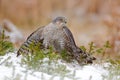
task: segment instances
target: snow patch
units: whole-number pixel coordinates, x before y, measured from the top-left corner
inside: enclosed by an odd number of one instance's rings
[[[58,75],[56,76],[54,76],[54,75],[41,72],[37,71],[27,70],[27,69],[22,67],[20,63],[21,61],[21,57],[17,58],[15,53],[10,53],[8,54],[4,55],[6,56],[0,56],[0,78],[1,80],[5,80],[5,78],[15,79],[17,75],[17,79],[18,78],[21,80],[51,80],[49,79],[53,80],[70,80],[70,78],[66,77],[65,77],[62,79],[62,77]],[[70,74],[73,73],[74,73],[76,80],[102,80],[103,77],[102,76],[107,74],[109,72],[107,71],[101,66],[97,64],[93,65],[87,65],[82,67],[80,66],[70,66],[70,64],[65,64],[64,62],[58,61],[58,63],[66,65],[67,69],[69,69],[71,71]],[[11,63],[12,64],[7,64],[7,62]],[[6,62],[4,61],[7,60]],[[45,60],[47,60],[46,58]]]

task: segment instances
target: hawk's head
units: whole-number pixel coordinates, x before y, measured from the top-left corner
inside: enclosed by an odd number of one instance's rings
[[[67,22],[67,19],[64,17],[56,17],[52,22],[58,25],[59,26],[65,26]]]

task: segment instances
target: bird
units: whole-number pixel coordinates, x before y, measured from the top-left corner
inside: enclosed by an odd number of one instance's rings
[[[68,52],[67,53],[73,56],[76,61],[77,59],[78,63],[93,63],[93,60],[97,59],[96,58],[92,56],[88,53],[84,51],[76,45],[72,32],[71,33],[70,29],[68,29],[67,25],[67,21],[66,17],[60,16],[59,16],[55,18],[47,25],[39,28],[31,34],[30,35],[27,39],[21,46],[17,53],[17,57],[22,53],[27,53],[31,50],[28,50],[29,45],[30,45],[33,41],[35,45],[36,44],[40,43],[42,45],[42,49],[49,49],[50,46],[51,48],[51,45],[54,51],[62,54],[62,50],[63,52],[64,50]]]

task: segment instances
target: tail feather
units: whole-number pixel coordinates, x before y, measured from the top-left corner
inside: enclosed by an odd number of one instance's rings
[[[92,64],[94,60],[95,60],[97,59],[88,53],[84,51],[79,48],[79,50],[78,48],[74,54],[73,52],[73,54],[75,58],[78,62],[78,63],[82,64],[80,63],[85,64]]]

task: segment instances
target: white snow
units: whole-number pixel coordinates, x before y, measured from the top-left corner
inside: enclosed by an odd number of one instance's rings
[[[19,80],[74,80],[69,78],[68,77],[64,77],[64,79],[61,79],[61,76],[57,75],[58,76],[55,76],[51,74],[43,73],[44,72],[35,71],[33,74],[31,70],[27,70],[27,69],[22,67],[19,63],[21,62],[21,57],[17,58],[16,55],[17,54],[12,53],[8,53],[10,54],[6,54],[5,56],[0,56],[0,80],[5,80],[6,78],[15,79],[17,75],[17,78],[20,78],[18,79],[17,80],[21,79]],[[63,63],[64,64],[68,67],[66,68],[69,69],[71,71],[70,74],[73,73],[74,73],[76,79],[75,80],[103,80],[102,77],[102,76],[107,74],[109,72],[107,71],[103,68],[103,67],[98,64],[90,65],[82,66],[84,67],[78,66],[70,66],[70,64],[67,64]],[[9,59],[5,62],[5,61],[8,57]],[[62,62],[60,62],[61,65]],[[8,64],[6,63],[9,62]],[[4,61],[4,64],[3,62]]]

